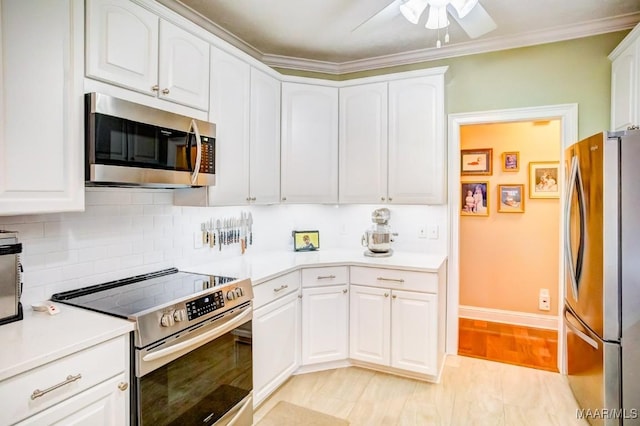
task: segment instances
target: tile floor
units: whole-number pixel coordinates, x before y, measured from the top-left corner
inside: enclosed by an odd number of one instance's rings
[[[256,423],[279,401],[283,400],[348,420],[353,425],[455,425],[556,426],[587,425],[586,421],[575,418],[577,405],[566,382],[566,378],[556,373],[461,356],[448,356],[440,384],[433,384],[353,367],[324,371],[293,376],[256,410],[254,417]]]

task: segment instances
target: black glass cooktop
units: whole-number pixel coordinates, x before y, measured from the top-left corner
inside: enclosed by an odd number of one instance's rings
[[[174,268],[109,282],[66,292],[54,294],[51,300],[125,318],[133,318],[139,313],[171,304],[195,294],[205,291],[236,280],[236,278],[230,277],[205,275],[181,272]]]

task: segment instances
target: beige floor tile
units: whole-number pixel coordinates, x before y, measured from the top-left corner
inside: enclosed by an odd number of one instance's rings
[[[352,425],[455,426],[491,425],[502,426],[536,426],[540,425],[563,426],[587,426],[586,421],[575,418],[577,405],[564,376],[550,372],[466,357],[454,356],[447,358],[440,384],[428,383],[355,367],[344,368],[295,376],[288,381],[257,410],[254,417],[257,422],[279,401],[283,400],[341,418],[349,420]]]

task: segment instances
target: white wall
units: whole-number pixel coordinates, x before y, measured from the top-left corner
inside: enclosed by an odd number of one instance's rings
[[[277,250],[292,250],[291,230],[319,230],[321,249],[334,248],[360,248],[361,234],[371,225],[370,216],[372,211],[380,205],[288,205],[205,208],[173,206],[173,193],[169,190],[155,190],[108,188],[88,188],[86,195],[86,211],[79,213],[61,213],[41,215],[0,217],[0,229],[19,231],[19,240],[23,243],[24,287],[22,302],[25,306],[48,298],[54,293],[175,266],[220,261],[240,254],[239,244],[223,247],[222,251],[208,248],[194,249],[194,238],[201,238],[200,223],[211,218],[236,217],[243,210],[252,212],[254,220],[254,245],[248,249],[254,252]],[[398,251],[446,253],[447,219],[446,206],[388,206],[391,211],[390,223],[394,232],[399,232],[392,247]],[[421,225],[439,225],[439,239],[418,239],[417,228]]]

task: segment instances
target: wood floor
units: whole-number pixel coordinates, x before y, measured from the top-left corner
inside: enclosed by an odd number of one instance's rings
[[[557,372],[557,331],[470,319],[459,318],[459,341],[458,354],[466,356],[507,363],[516,365]]]

